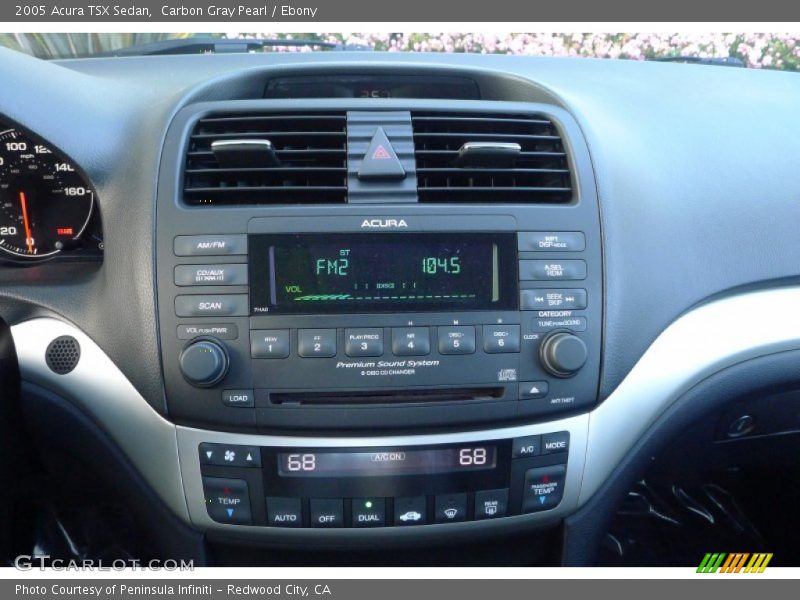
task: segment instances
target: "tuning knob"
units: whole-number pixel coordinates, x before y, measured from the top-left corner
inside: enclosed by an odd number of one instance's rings
[[[204,339],[193,342],[182,351],[179,360],[180,368],[185,378],[193,385],[197,387],[211,387],[223,379],[227,373],[229,366],[228,354],[225,348],[216,341]]]
[[[585,343],[577,336],[568,332],[561,331],[548,334],[543,340],[540,346],[539,356],[541,364],[545,370],[556,377],[565,378],[573,376],[585,364],[588,355]]]

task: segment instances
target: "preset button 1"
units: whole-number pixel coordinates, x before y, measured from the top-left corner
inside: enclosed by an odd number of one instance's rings
[[[290,350],[290,340],[289,329],[285,330],[253,330],[250,332],[251,338],[251,354],[252,358],[285,358],[289,356]]]

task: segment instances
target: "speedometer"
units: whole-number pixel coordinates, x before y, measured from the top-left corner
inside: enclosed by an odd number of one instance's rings
[[[68,244],[80,238],[90,220],[94,203],[94,193],[91,187],[77,171],[74,165],[58,155],[46,145],[32,139],[16,129],[0,130],[0,249],[19,258],[32,259],[49,257],[58,253]]]

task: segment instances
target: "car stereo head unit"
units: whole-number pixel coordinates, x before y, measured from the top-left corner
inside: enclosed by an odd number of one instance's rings
[[[514,207],[505,213],[491,213],[480,207],[451,207],[446,215],[431,206],[403,207],[402,212],[345,206],[334,215],[322,208],[271,209],[269,217],[249,217],[237,232],[179,234],[172,239],[172,314],[161,320],[176,333],[175,355],[165,367],[177,366],[174,377],[168,377],[170,411],[233,426],[273,431],[364,430],[466,425],[528,418],[556,412],[577,411],[596,402],[599,355],[600,272],[596,230],[568,222],[569,212],[548,220],[532,219],[530,207]]]

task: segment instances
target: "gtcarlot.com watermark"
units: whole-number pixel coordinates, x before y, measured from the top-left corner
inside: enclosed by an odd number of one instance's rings
[[[82,559],[64,559],[52,558],[48,555],[20,555],[15,558],[13,562],[15,568],[20,571],[43,570],[66,571],[123,571],[132,569],[146,571],[168,571],[172,572],[189,571],[194,571],[194,561],[175,560],[173,559],[143,561],[136,559],[117,559],[109,561]]]

